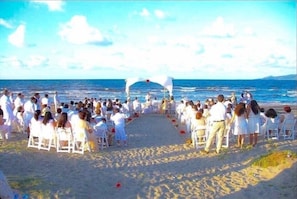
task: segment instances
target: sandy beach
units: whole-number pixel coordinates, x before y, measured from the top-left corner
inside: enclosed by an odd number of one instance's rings
[[[74,198],[81,199],[88,198],[92,199],[139,198],[265,198],[297,198],[297,160],[289,158],[285,163],[276,167],[263,168],[250,165],[252,161],[256,158],[267,153],[272,150],[282,150],[289,149],[297,152],[297,140],[291,140],[266,141],[261,137],[258,145],[254,148],[239,149],[235,147],[235,141],[231,139],[230,147],[219,154],[214,153],[214,146],[209,154],[203,155],[186,142],[187,135],[179,133],[184,128],[180,124],[176,128],[173,116],[154,114],[146,114],[132,120],[126,127],[129,137],[129,145],[125,147],[112,146],[97,153],[86,152],[84,155],[68,153],[57,153],[53,147],[49,152],[31,148],[27,148],[27,140],[25,134],[14,134],[11,142],[0,144],[0,168],[6,176],[11,186],[19,191],[20,196],[26,194],[31,198]],[[296,106],[292,109],[296,111]]]

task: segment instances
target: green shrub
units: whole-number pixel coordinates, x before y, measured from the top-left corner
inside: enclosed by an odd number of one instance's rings
[[[270,167],[274,167],[287,162],[288,158],[297,158],[297,153],[290,150],[285,150],[283,151],[273,151],[261,156],[253,161],[252,164],[254,166],[258,166],[264,168]]]

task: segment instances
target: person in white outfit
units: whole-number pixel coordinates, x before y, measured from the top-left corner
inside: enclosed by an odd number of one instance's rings
[[[224,104],[223,105],[224,100],[224,96],[220,94],[217,98],[218,102],[214,105],[211,108],[209,112],[211,119],[212,123],[212,127],[207,140],[206,144],[205,149],[200,152],[204,154],[210,153],[209,152],[210,148],[212,143],[213,143],[213,139],[217,136],[218,136],[218,139],[216,147],[216,153],[220,153],[220,152],[222,145],[223,138],[225,130],[226,110],[226,108]]]
[[[125,129],[125,115],[121,113],[119,108],[114,108],[114,112],[111,116],[110,120],[114,123],[115,129],[115,139],[117,143],[118,146],[122,146],[120,145],[124,144],[122,145],[127,146],[127,137]]]
[[[29,124],[34,115],[34,114],[37,109],[37,104],[36,106],[37,100],[36,98],[32,96],[31,98],[24,103],[24,112],[23,116],[24,118],[25,128],[27,129],[28,137],[30,132],[29,125]]]
[[[58,107],[60,107],[60,101],[57,91],[54,93],[53,102],[54,100],[54,107],[56,113]]]
[[[9,139],[12,129],[12,123],[14,119],[13,109],[13,105],[10,99],[9,95],[9,91],[6,89],[4,89],[3,94],[0,99],[0,106],[3,112],[3,119],[5,120],[4,125],[7,125],[7,131],[5,135],[5,139]]]
[[[250,145],[255,146],[256,146],[258,139],[258,135],[260,132],[260,124],[261,120],[260,113],[260,108],[256,100],[252,100],[247,106],[248,126],[248,131],[250,138]]]
[[[135,99],[133,101],[133,109],[135,115],[136,113],[138,116],[141,112],[141,103],[139,102],[137,97],[135,97]]]
[[[5,143],[6,139],[6,135],[8,132],[8,127],[9,126],[5,125],[5,119],[3,117],[3,112],[0,106],[0,139],[4,140]]]
[[[24,106],[24,95],[22,93],[18,93],[16,99],[14,101],[14,111],[13,109],[14,115],[16,115],[17,111],[20,106]]]
[[[237,146],[241,148],[243,148],[245,135],[248,134],[247,114],[246,110],[245,103],[240,102],[235,108],[233,117],[232,118],[230,122],[231,123],[235,122],[234,123],[234,135],[237,135]]]

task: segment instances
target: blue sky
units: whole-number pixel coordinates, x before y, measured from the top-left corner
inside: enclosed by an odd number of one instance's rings
[[[132,77],[150,77],[156,75],[167,75],[177,79],[250,79],[259,78],[271,75],[275,76],[291,74],[296,74],[296,1],[130,1],[126,2],[122,1],[15,1],[1,0],[0,7],[0,79],[108,79],[112,78],[121,79]]]

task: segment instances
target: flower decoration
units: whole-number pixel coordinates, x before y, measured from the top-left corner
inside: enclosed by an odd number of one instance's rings
[[[173,124],[175,122],[177,121],[174,119],[172,119]]]
[[[145,81],[148,83],[151,81],[148,79]]]
[[[180,134],[185,134],[186,133],[185,130],[180,130]]]
[[[111,131],[113,133],[115,133],[115,128],[112,128]]]
[[[121,183],[119,182],[116,183],[116,188],[121,188]]]

